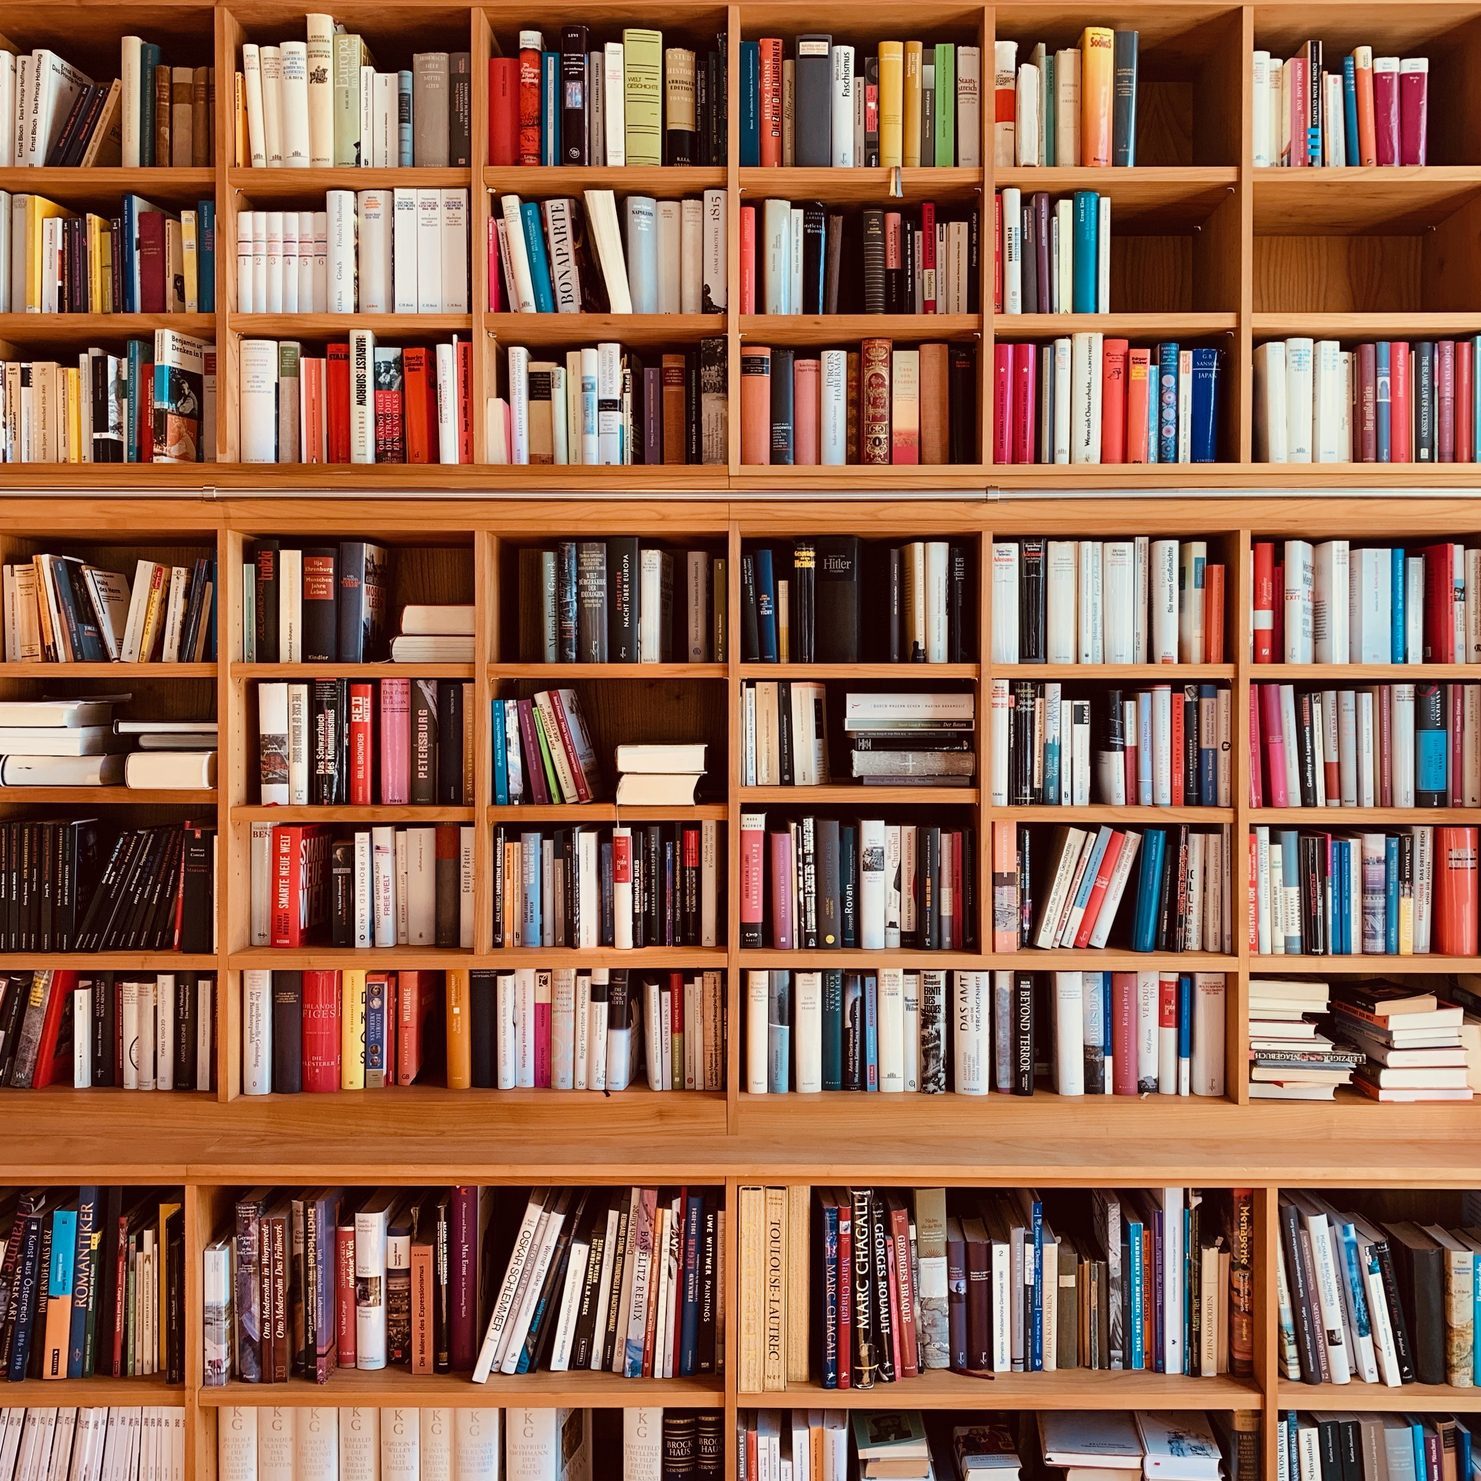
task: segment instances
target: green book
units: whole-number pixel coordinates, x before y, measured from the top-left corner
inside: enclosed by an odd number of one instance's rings
[[[935,109],[934,163],[936,167],[952,167],[956,160],[955,133],[956,109],[956,48],[952,43],[937,43],[935,47],[934,79]]]
[[[625,144],[627,165],[662,165],[663,60],[661,31],[643,28],[625,28],[623,32],[625,107]]]

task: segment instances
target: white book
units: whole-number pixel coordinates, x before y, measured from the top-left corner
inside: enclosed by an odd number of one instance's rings
[[[394,303],[392,277],[392,203],[390,193],[380,188],[360,190],[357,195],[358,219],[357,263],[358,267],[358,306],[362,313],[390,313]]]
[[[239,407],[241,428],[240,446],[243,462],[274,463],[277,458],[276,428],[278,395],[278,345],[276,340],[245,339],[241,342]]]
[[[769,199],[763,203],[760,223],[762,234],[761,252],[763,313],[771,314],[788,314],[794,311],[791,304],[791,203],[785,200]]]
[[[1078,643],[1077,570],[1077,549],[1075,540],[1048,540],[1046,549],[1045,570],[1046,662],[1053,664],[1074,664],[1077,660]]]
[[[444,189],[440,192],[441,212],[441,242],[440,305],[442,313],[468,313],[470,306],[469,277],[469,198],[467,189]],[[419,266],[418,283],[422,279]]]
[[[1315,341],[1313,353],[1313,462],[1344,461],[1347,456],[1344,434],[1345,421],[1344,404],[1344,359],[1340,343],[1335,340]]]
[[[1019,660],[1019,547],[1016,541],[993,541],[992,550],[992,583],[991,606],[992,662],[1015,665]]]
[[[1294,463],[1308,463],[1314,461],[1313,444],[1315,421],[1314,340],[1304,337],[1291,337],[1286,343],[1287,461]]]
[[[1103,612],[1104,662],[1110,664],[1128,664],[1136,661],[1133,615],[1136,591],[1136,552],[1133,540],[1106,540],[1102,547],[1101,607]]]
[[[402,314],[417,313],[418,257],[418,228],[417,193],[414,189],[394,188],[391,193],[392,237],[392,275],[393,311]]]
[[[1271,155],[1270,52],[1256,49],[1252,54],[1253,125],[1252,140],[1252,164],[1256,167],[1269,167],[1273,162]]]
[[[1003,229],[1002,260],[1002,301],[1004,314],[1019,314],[1023,312],[1022,282],[1022,236],[1021,191],[1016,187],[1004,187],[1001,193]],[[1004,127],[1000,122],[996,127],[1000,130]],[[1014,161],[1010,158],[1007,163],[1011,165]],[[1013,128],[1009,125],[1010,137]]]
[[[311,160],[308,51],[306,42],[287,40],[280,45],[281,76],[280,91],[282,164],[290,168],[309,168]]]
[[[139,168],[141,164],[140,133],[142,118],[141,82],[142,70],[142,38],[131,35],[122,37],[120,114],[121,134],[121,165],[126,168]],[[242,67],[246,99],[250,159],[238,162],[257,166],[265,164],[261,110],[262,106],[259,50],[257,46],[247,43],[242,46]],[[5,164],[19,164],[14,147],[19,141],[13,138],[11,156],[3,158]]]
[[[308,164],[314,168],[327,168],[333,164],[333,42],[335,24],[332,15],[310,12],[306,18]]]
[[[502,214],[504,231],[500,239],[501,254],[509,266],[514,288],[512,307],[518,312],[532,313],[537,311],[529,259],[525,242],[521,212],[521,200],[517,195],[505,193],[498,201]]]
[[[264,146],[267,167],[281,167],[283,163],[282,134],[282,59],[280,46],[262,45],[260,51]]]
[[[831,53],[831,129],[832,149],[831,162],[834,167],[850,167],[855,166],[854,141],[855,83],[854,71],[855,49],[852,45],[834,44]]]
[[[1287,381],[1287,345],[1279,340],[1256,346],[1254,353],[1254,382],[1256,457],[1261,462],[1284,463],[1290,460],[1289,415]]]
[[[747,972],[745,1005],[746,1079],[745,1089],[748,1094],[767,1094],[769,1087],[769,1033],[770,975],[767,969],[752,969]]]
[[[976,46],[958,46],[956,53],[957,70],[956,107],[956,165],[963,168],[979,168],[982,159],[981,138],[982,73],[981,49]],[[937,161],[949,166],[953,161]]]
[[[1313,560],[1312,623],[1315,662],[1325,664],[1346,664],[1349,660],[1349,541],[1331,540],[1315,545]]]
[[[726,190],[719,188],[705,189],[701,204],[702,212],[701,255],[702,270],[699,312],[723,312],[727,306],[727,273]],[[686,305],[690,295],[685,289]],[[688,250],[686,246],[685,259],[688,264]],[[685,312],[692,311],[686,306]]]
[[[419,188],[416,192],[417,252],[417,312],[434,313],[441,311],[442,301],[443,217],[442,191],[436,188]]]
[[[356,192],[336,189],[326,192],[327,260],[327,313],[353,314],[357,307],[358,236],[359,226]]]
[[[1077,569],[1079,602],[1078,629],[1078,662],[1083,665],[1099,665],[1105,662],[1104,552],[1103,541],[1081,539],[1077,547]]]
[[[662,200],[655,203],[655,260],[657,271],[657,296],[656,311],[665,314],[681,313],[683,264],[682,247],[682,219],[681,202]],[[699,202],[689,202],[697,207]]]
[[[619,41],[605,43],[602,94],[605,125],[605,163],[609,166],[622,166],[626,164],[625,111],[625,57],[623,44]]]
[[[1103,335],[1097,332],[1078,332],[1072,336],[1072,356],[1070,398],[1072,422],[1071,433],[1071,462],[1079,464],[1098,464],[1101,459],[1101,375]]]
[[[878,1009],[879,1091],[885,1093],[901,1093],[905,1087],[904,996],[903,969],[886,966],[880,969],[877,977]]]
[[[1072,434],[1073,412],[1071,393],[1073,358],[1071,341],[1067,336],[1055,339],[1052,348],[1053,424],[1053,460],[1056,465],[1068,465],[1072,459]]]
[[[1314,594],[1314,552],[1311,542],[1292,539],[1285,542],[1284,587],[1282,598],[1284,606],[1285,659],[1289,663],[1311,664],[1314,660],[1313,606]]]
[[[249,969],[242,973],[242,1094],[270,1094],[272,1089],[272,970]]]

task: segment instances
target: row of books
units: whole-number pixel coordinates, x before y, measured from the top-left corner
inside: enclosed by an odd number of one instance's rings
[[[942,1369],[971,1374],[1050,1372],[1074,1367],[1156,1372],[1195,1377],[1250,1373],[1253,1347],[1253,1196],[1247,1189],[1207,1194],[1184,1188],[1036,1193],[1030,1189],[959,1193],[939,1189],[765,1187],[742,1184],[738,1192],[738,1242],[742,1337],[738,1357],[743,1392],[773,1392],[811,1381],[826,1389],[870,1388]]]
[[[142,558],[136,561],[132,585],[125,575],[74,556],[37,553],[29,562],[6,563],[2,571],[4,655],[10,661],[143,663],[209,661],[215,658],[215,561],[203,555],[190,566],[175,566]],[[5,714],[4,724],[45,725],[48,721],[33,714],[23,719]],[[79,714],[78,724],[93,723]]]
[[[971,827],[888,823],[883,820],[806,815],[780,818],[755,810],[741,814],[740,861],[740,946],[778,950],[914,948],[920,951],[972,949],[976,943],[976,833]]]
[[[1340,833],[1259,825],[1251,829],[1247,861],[1249,946],[1260,955],[1476,955],[1478,950],[1477,909],[1477,828],[1463,825],[1416,826]]]
[[[978,218],[975,210],[949,214],[928,201],[915,210],[864,208],[855,221],[817,201],[799,203],[770,198],[758,206],[742,205],[740,215],[739,293],[741,314],[818,314],[844,312],[943,314],[977,313],[979,297]]]
[[[702,53],[682,45],[665,47],[661,29],[623,27],[619,39],[599,40],[585,23],[560,25],[557,47],[547,47],[545,32],[537,27],[519,29],[515,47],[497,43],[489,65],[489,160],[491,165],[722,166],[727,162],[728,51],[724,34]]]
[[[299,340],[242,339],[238,404],[241,461],[252,463],[452,464],[472,462],[472,345],[465,339],[402,347],[378,345],[373,330],[352,328],[346,341],[329,341],[322,355],[306,355]]]
[[[539,690],[529,697],[491,700],[491,740],[493,760],[493,793],[496,806],[528,802],[537,805],[586,803],[599,799],[605,789],[603,773],[598,764],[578,694],[572,689]]]
[[[215,205],[207,199],[175,216],[135,195],[125,195],[118,214],[75,213],[39,195],[0,191],[0,214],[6,221],[0,232],[0,310],[19,313],[149,313],[215,312]]]
[[[1256,684],[1250,698],[1251,807],[1481,807],[1481,685],[1402,683],[1360,689],[1297,690],[1294,685]]]
[[[517,830],[497,824],[493,840],[493,947],[611,947],[629,949],[651,946],[713,947],[719,940],[721,864],[718,821],[707,819],[697,822]]]
[[[925,343],[899,348],[886,338],[863,339],[858,351],[826,350],[813,357],[786,347],[743,343],[740,358],[741,461],[746,464],[821,465],[867,464],[930,465],[973,461],[976,456],[976,351],[970,344]]]
[[[967,544],[955,541],[921,540],[899,544],[864,542],[856,535],[822,535],[793,540],[790,551],[785,545],[747,544],[741,556],[741,661],[749,663],[966,662],[975,650],[970,630],[974,615]],[[887,594],[884,603],[864,604],[865,583],[875,583]]]
[[[752,969],[746,974],[744,1087],[748,1094],[852,1092],[1030,1096],[1046,1081],[1057,1095],[1220,1096],[1224,1093],[1225,980],[1222,974],[1161,972],[1021,972],[882,968],[877,972]]]
[[[1335,1454],[1356,1457],[1355,1477],[1365,1481],[1440,1481],[1453,1460],[1458,1477],[1473,1477],[1481,1451],[1476,1442],[1474,1419],[1468,1415],[1424,1415],[1283,1411],[1277,1415],[1276,1442],[1282,1465],[1290,1465],[1289,1475],[1302,1481],[1314,1481],[1320,1470],[1323,1455]]]
[[[1166,807],[1231,805],[1232,699],[1229,689],[1212,684],[1160,685],[1127,693],[1115,688],[1083,698],[1065,697],[1062,683],[994,679],[991,694],[992,801],[996,806],[1110,804]]]
[[[470,300],[468,189],[394,189],[328,190],[324,210],[240,210],[237,215],[237,288],[240,313],[468,313]]]
[[[52,1458],[78,1481],[103,1481],[104,1476],[122,1481],[184,1481],[186,1441],[184,1407],[177,1405],[120,1406],[12,1406],[5,1409],[3,1439],[0,1443],[0,1469],[8,1481],[19,1481],[35,1472],[42,1454]]]
[[[1047,837],[1029,824],[997,823],[993,832],[993,916],[994,950],[1102,947],[1118,937],[1134,951],[1229,951],[1233,945],[1230,921],[1230,842],[1226,828],[1122,828],[1064,825]],[[1124,898],[1131,904],[1117,928]]]
[[[696,347],[681,352],[640,354],[612,341],[568,351],[563,361],[532,359],[530,350],[516,345],[508,348],[504,396],[490,396],[485,409],[489,461],[496,464],[572,464],[595,465],[723,464],[728,456],[728,350],[724,337],[706,337]]]
[[[618,1091],[630,1088],[644,1065],[650,1090],[723,1090],[725,1051],[723,976],[717,971],[630,976],[626,969],[522,968],[515,971],[249,971],[243,975],[243,1093],[248,1094],[320,1093],[393,1087],[441,1075],[449,1089],[483,1088]]]
[[[527,663],[611,663],[708,662],[721,660],[726,651],[727,563],[725,557],[702,549],[676,551],[641,542],[638,536],[609,536],[604,539],[562,540],[548,546],[520,546],[518,556],[518,659]]]
[[[1186,349],[1171,341],[1143,348],[1098,332],[1081,332],[1045,344],[997,342],[994,347],[993,402],[993,459],[1000,464],[1127,464],[1210,462],[1219,460],[1225,352],[1212,346]]]
[[[488,282],[490,311],[551,313],[720,313],[726,308],[726,191],[715,187],[701,196],[668,201],[634,193],[623,198],[621,229],[613,190],[589,189],[584,192],[585,226],[581,221],[576,200],[560,196],[533,202],[507,192],[496,198],[488,227]]]
[[[189,462],[214,461],[216,430],[216,353],[214,344],[163,328],[150,340],[127,339],[120,355],[94,347],[79,352],[75,367],[52,360],[0,361],[5,390],[0,406],[0,461],[8,463]]]
[[[184,1376],[184,1278],[186,1261],[183,1212],[178,1190],[145,1191],[85,1186],[10,1191],[0,1204],[0,1226],[8,1231],[1,1277],[9,1294],[0,1331],[0,1350],[7,1380],[159,1376],[167,1382],[181,1384]]]
[[[1084,189],[1052,202],[1048,192],[1024,193],[1016,187],[999,189],[995,198],[994,311],[1008,315],[1027,313],[1110,313],[1111,197]]]
[[[1252,622],[1254,662],[1410,664],[1481,662],[1481,552],[1451,540],[1412,548],[1359,546],[1346,539],[1315,543],[1299,540],[1253,542]]]
[[[1252,161],[1255,166],[1318,167],[1424,165],[1427,161],[1428,57],[1375,56],[1372,45],[1359,45],[1341,58],[1339,70],[1326,70],[1322,39],[1306,41],[1285,61],[1268,50],[1256,49],[1251,57],[1252,115]]]
[[[326,14],[308,13],[305,40],[285,40],[277,45],[243,42],[235,81],[236,163],[241,166],[301,168],[341,166],[384,167],[467,167],[471,162],[472,83],[469,53],[434,51],[414,54],[410,68],[378,73],[368,43]]]
[[[1079,46],[1050,50],[1043,42],[1023,51],[1028,60],[1020,62],[1017,42],[997,39],[994,52],[994,159],[996,166],[1135,166],[1139,32],[1088,24],[1082,32]]]
[[[981,161],[982,64],[980,47],[944,42],[881,40],[872,56],[865,48],[835,41],[830,34],[799,34],[791,46],[780,37],[764,37],[740,42],[740,166],[919,167],[977,167]]]
[[[1481,1379],[1475,1360],[1474,1265],[1480,1237],[1473,1223],[1380,1219],[1349,1211],[1316,1193],[1282,1192],[1279,1197],[1280,1357],[1282,1377],[1312,1383],[1379,1383],[1396,1388],[1415,1383],[1474,1387]]]
[[[349,831],[326,824],[276,824],[266,821],[250,825],[250,945],[297,949],[319,943],[364,949],[404,945],[470,949],[473,943],[473,826],[454,824],[361,827]]]
[[[215,825],[162,824],[138,828],[104,828],[94,818],[42,818],[11,819],[0,825],[0,875],[9,881],[0,915],[0,937],[7,952],[89,952],[117,950],[207,952],[215,950]]]
[[[49,48],[6,54],[0,62],[0,166],[203,167],[214,159],[215,68],[170,65],[164,60],[160,46],[132,35],[122,37],[119,78],[98,83]]]
[[[387,658],[392,586],[392,554],[390,548],[365,539],[313,544],[265,536],[252,538],[245,548],[243,566],[243,659],[258,662],[374,662]],[[412,633],[433,631],[440,608],[416,605],[403,609],[403,628]]]
[[[1481,423],[1481,384],[1475,370],[1481,339],[1463,338],[1361,342],[1345,349],[1341,341],[1298,336],[1259,344],[1254,348],[1256,461],[1276,463],[1472,463],[1478,460],[1477,428]]]
[[[39,1010],[44,1016],[55,1011],[54,1002],[61,999],[60,1054],[66,1054],[69,1034],[73,1088],[117,1088],[146,1091],[208,1091],[214,1088],[216,986],[214,973],[38,972],[32,974],[27,1014],[42,1000]],[[43,1087],[40,1058],[30,1088]],[[49,1026],[43,1015],[41,1048],[45,1051]],[[24,1043],[27,1029],[23,1020],[20,1037]],[[64,1015],[71,1006],[70,1024]]]
[[[997,664],[1050,663],[1063,665],[1213,663],[1225,662],[1225,564],[1210,558],[1209,542],[1142,536],[1119,539],[1054,540],[1034,536],[992,542],[992,660]]]
[[[259,801],[263,805],[308,806],[424,805],[471,806],[474,770],[472,682],[397,678],[355,681],[340,678],[305,682],[265,681],[257,684]]]

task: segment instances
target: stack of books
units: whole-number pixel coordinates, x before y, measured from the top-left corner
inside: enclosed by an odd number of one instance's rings
[[[412,604],[403,606],[399,634],[391,639],[390,658],[396,663],[473,662],[475,657],[475,607],[471,604]]]
[[[1472,1098],[1467,1052],[1462,1041],[1463,1007],[1441,1002],[1435,994],[1384,981],[1339,982],[1335,987],[1332,1020],[1335,1031],[1360,1049],[1367,1058],[1358,1065],[1354,1084],[1369,1099],[1388,1102],[1465,1101]]]
[[[0,786],[113,786],[123,781],[125,742],[114,733],[111,700],[60,699],[52,700],[12,700],[0,702]]]
[[[1250,981],[1248,1026],[1251,1099],[1296,1100],[1333,1100],[1337,1086],[1351,1084],[1353,1069],[1363,1062],[1362,1051],[1321,1032],[1321,1019],[1329,1013],[1330,985],[1314,979],[1279,979],[1257,978]]]
[[[1010,39],[994,41],[994,159],[997,166],[1135,166],[1136,151],[1139,32],[1093,25],[1084,27],[1079,46],[1051,51],[1043,42],[1025,51],[1027,61],[1018,62],[1019,45]]]
[[[621,744],[616,749],[617,788],[616,799],[618,806],[688,806],[694,804],[696,789],[705,772],[705,742],[683,744]]]
[[[975,775],[975,696],[970,691],[959,693],[850,693],[845,697],[844,728],[851,744],[851,775],[866,786],[970,786]]]
[[[939,1481],[934,1463],[922,1416],[919,1412],[881,1411],[877,1412],[855,1412],[851,1417],[858,1481]]]
[[[114,721],[115,734],[125,737],[134,737],[137,748],[124,757],[124,785],[130,789],[151,790],[189,790],[212,789],[216,786],[217,721]]]
[[[1105,1481],[1107,1474],[1125,1473],[1133,1477],[1178,1477],[1180,1481],[1218,1481],[1226,1474],[1221,1447],[1208,1418],[1196,1412],[1160,1413],[1094,1413],[1055,1412],[1038,1414],[1037,1423],[1044,1467],[1051,1481]]]

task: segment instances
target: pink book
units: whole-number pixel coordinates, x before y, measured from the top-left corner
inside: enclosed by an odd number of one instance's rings
[[[1285,64],[1290,71],[1289,97],[1290,101],[1290,144],[1289,165],[1293,167],[1308,165],[1308,124],[1307,57],[1304,49]]]
[[[380,803],[388,805],[409,803],[410,713],[410,679],[383,679],[379,681],[380,729]]]
[[[503,312],[503,284],[499,256],[498,218],[491,214],[487,229],[487,284],[489,312],[494,313]]]
[[[755,314],[756,268],[756,227],[756,208],[752,205],[744,205],[740,208],[739,295],[739,313],[744,314]]]
[[[779,830],[769,833],[771,894],[772,938],[771,945],[774,949],[789,950],[794,948],[793,911],[794,878],[792,840],[790,832]]]
[[[552,1005],[550,999],[551,986],[549,972],[537,973],[537,982],[535,995],[534,1080],[535,1088],[549,1088],[551,1084],[552,1037]],[[541,975],[545,976],[544,999],[539,979]]]
[[[1436,342],[1435,370],[1437,462],[1448,463],[1456,461],[1456,341],[1447,339]]]
[[[994,348],[993,415],[993,462],[1004,466],[1013,462],[1012,410],[1015,346],[1010,343],[996,343]]]
[[[799,465],[815,465],[819,464],[820,418],[820,382],[821,360],[816,358],[800,358],[794,362],[794,462]]]
[[[1261,842],[1259,835],[1252,829],[1248,837],[1247,862],[1247,940],[1251,952],[1258,952],[1258,906],[1259,898],[1258,877]]]
[[[1395,57],[1376,57],[1373,66],[1375,153],[1378,166],[1391,166],[1401,163],[1400,134],[1399,63]]]
[[[764,814],[743,814],[740,834],[740,902],[741,946],[760,948],[763,942],[765,850]]]
[[[1285,807],[1289,805],[1286,783],[1286,767],[1281,708],[1280,686],[1275,684],[1260,685],[1267,774],[1270,794],[1269,805],[1275,807]]]
[[[1263,686],[1252,685],[1249,694],[1250,793],[1250,806],[1257,809],[1264,805],[1263,798],[1261,755],[1262,738],[1260,718],[1260,695]]]
[[[1404,165],[1426,165],[1428,58],[1405,58],[1400,62],[1398,87],[1399,95],[1399,162]]]
[[[1020,464],[1033,464],[1036,460],[1036,404],[1038,369],[1038,345],[1024,342],[1016,347],[1013,370],[1013,403],[1012,407],[1013,449],[1012,462]]]

